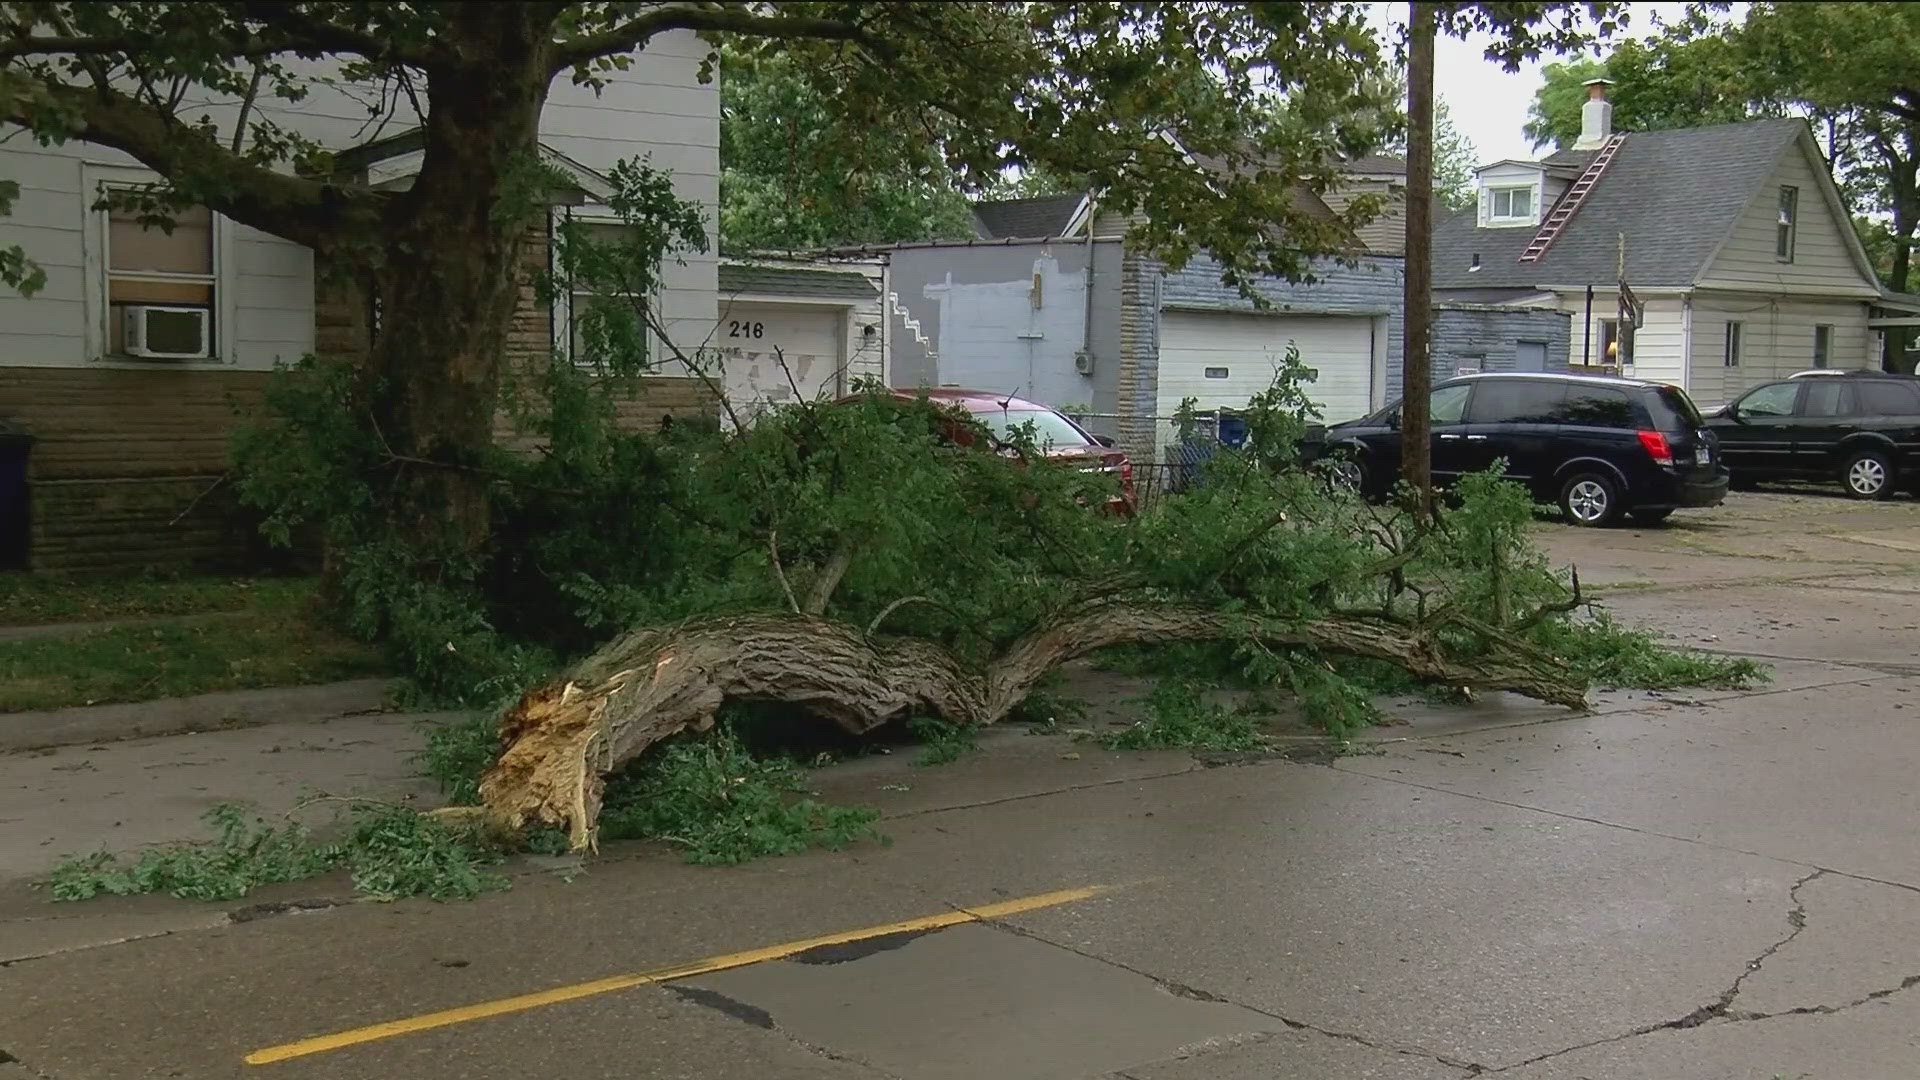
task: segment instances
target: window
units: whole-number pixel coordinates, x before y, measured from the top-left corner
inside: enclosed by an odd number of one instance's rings
[[[1569,385],[1565,398],[1554,413],[1558,422],[1567,425],[1612,428],[1626,428],[1637,427],[1637,414],[1631,399],[1625,390],[1603,386]]]
[[[1482,380],[1473,398],[1469,419],[1472,423],[1552,423],[1566,393],[1566,383],[1503,378]]]
[[[1844,379],[1809,379],[1802,415],[1813,418],[1829,418],[1853,415],[1852,400],[1852,389]]]
[[[1775,418],[1792,416],[1801,385],[1812,380],[1801,380],[1797,382],[1776,383],[1762,387],[1741,398],[1736,407],[1736,415],[1745,418]]]
[[[1529,186],[1491,188],[1491,219],[1499,221],[1530,221],[1532,217],[1533,188]]]
[[[1779,262],[1793,262],[1797,217],[1797,188],[1792,186],[1782,186],[1779,192],[1778,215],[1776,227],[1776,257]]]
[[[1813,366],[1818,369],[1824,369],[1830,366],[1833,325],[1821,324],[1814,327]]]
[[[644,358],[651,354],[645,321],[646,297],[634,297],[623,285],[633,257],[624,226],[570,219],[562,227],[558,243],[562,265],[571,264],[572,271],[564,293],[566,335],[570,357],[577,363],[604,363],[638,354]],[[746,336],[754,334],[750,325],[739,331]]]
[[[105,210],[106,352],[112,356],[142,355],[158,358],[204,359],[213,355],[216,278],[213,214],[202,206],[175,212],[172,229],[143,225],[137,211],[121,209]],[[133,322],[134,341],[128,339],[130,318]]]
[[[1618,365],[1618,321],[1614,319],[1599,320],[1599,346],[1598,363],[1602,365]]]
[[[1204,377],[1210,379],[1227,379],[1230,374],[1230,369],[1226,367],[1206,367],[1204,370]]]
[[[1724,367],[1740,367],[1742,332],[1742,323],[1729,321],[1725,326]]]
[[[1686,432],[1704,426],[1704,421],[1690,397],[1678,387],[1663,385],[1656,388],[1653,394],[1645,399],[1655,423],[1656,429],[1665,432]]]
[[[1462,422],[1469,394],[1472,388],[1470,384],[1459,384],[1434,390],[1430,397],[1430,421],[1434,424],[1456,424]]]
[[[1883,380],[1863,380],[1855,384],[1859,402],[1859,413],[1863,415],[1911,415],[1920,414],[1920,387],[1905,381]]]

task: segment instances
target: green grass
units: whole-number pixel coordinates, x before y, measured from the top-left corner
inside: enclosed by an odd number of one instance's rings
[[[0,573],[0,627],[151,618],[247,610],[263,603],[271,605],[311,596],[314,584],[310,579],[290,577],[253,578],[217,575],[164,574],[160,573],[119,576],[77,576],[8,572]]]
[[[312,684],[378,674],[385,670],[378,651],[326,625],[316,614],[310,581],[279,579],[243,587],[227,582],[224,605],[208,614],[182,615],[159,622],[0,642],[0,712],[139,701],[220,691]],[[73,611],[77,596],[54,602],[58,589],[37,591],[34,605],[18,604],[10,610]],[[182,592],[171,599],[184,607],[190,598]],[[109,611],[109,598],[100,600],[93,610]],[[214,598],[195,600],[205,608]]]
[[[1257,720],[1248,711],[1228,709],[1207,700],[1199,686],[1185,680],[1163,679],[1144,701],[1146,718],[1130,727],[1100,736],[1100,742],[1109,749],[1122,750],[1182,749],[1221,752],[1242,752],[1258,749],[1266,744]]]
[[[228,900],[239,898],[262,886],[305,879],[347,869],[358,892],[378,901],[404,898],[467,899],[507,885],[506,878],[485,869],[505,859],[504,851],[475,832],[462,830],[404,808],[374,805],[355,807],[341,840],[324,843],[298,823],[273,824],[230,804],[214,807],[205,817],[215,834],[211,840],[174,844],[124,856],[103,852],[62,861],[42,883],[56,901],[76,901],[103,895],[168,894],[185,899]]]

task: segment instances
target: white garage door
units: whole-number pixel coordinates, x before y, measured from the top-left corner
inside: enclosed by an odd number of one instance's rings
[[[1374,401],[1373,319],[1363,316],[1268,316],[1166,311],[1162,316],[1157,412],[1169,417],[1186,397],[1196,398],[1201,408],[1244,407],[1250,397],[1268,388],[1291,343],[1297,344],[1302,363],[1318,373],[1308,392],[1328,424],[1353,419],[1369,413]]]
[[[815,400],[834,397],[841,389],[838,372],[847,311],[843,308],[736,302],[724,304],[712,345],[722,351],[728,397],[742,414],[768,405],[796,401],[796,385],[800,399]]]

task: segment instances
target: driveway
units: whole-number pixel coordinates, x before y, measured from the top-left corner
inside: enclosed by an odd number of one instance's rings
[[[225,911],[150,899],[60,909],[0,896],[0,930],[68,945],[0,966],[0,1078],[219,1077],[667,1077],[1191,1080],[1454,1077],[1877,1080],[1916,1075],[1920,1032],[1920,854],[1912,823],[1920,818],[1920,680],[1909,643],[1920,620],[1920,505],[1777,493],[1746,495],[1663,528],[1583,531],[1542,524],[1542,542],[1620,612],[1703,647],[1772,657],[1775,682],[1751,693],[1613,694],[1579,717],[1494,695],[1463,711],[1407,705],[1358,752],[1323,765],[1276,760],[1211,769],[1182,754],[1111,754],[1049,737],[1000,732],[978,754],[930,771],[881,757],[820,774],[827,794],[883,806],[892,843],[713,870],[687,867],[642,846],[611,850],[589,865],[527,866],[511,891],[476,902]],[[332,887],[310,884],[267,899],[302,900]]]

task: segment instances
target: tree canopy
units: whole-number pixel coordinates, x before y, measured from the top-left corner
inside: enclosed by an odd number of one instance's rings
[[[973,235],[968,200],[945,163],[912,148],[942,136],[926,131],[851,128],[841,122],[842,116],[785,56],[754,59],[736,49],[723,49],[720,238],[723,250],[799,250],[849,242],[885,242],[948,239]]]

